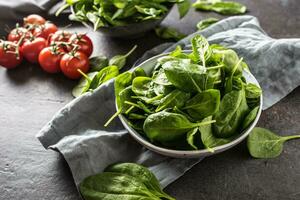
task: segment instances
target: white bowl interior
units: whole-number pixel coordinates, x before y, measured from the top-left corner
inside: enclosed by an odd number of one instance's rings
[[[209,156],[218,153],[222,152],[236,145],[245,139],[256,125],[260,117],[262,110],[263,98],[261,95],[259,111],[255,119],[249,127],[245,130],[234,140],[229,143],[219,146],[212,148],[215,152],[211,152],[206,149],[196,150],[175,150],[157,146],[151,143],[145,138],[138,133],[138,132],[128,125],[125,118],[122,114],[118,116],[124,126],[135,140],[147,148],[157,153],[167,156],[178,158],[197,158]],[[157,59],[164,56],[168,55],[168,53],[164,53],[166,54],[161,54],[153,57],[145,61],[138,66],[144,69],[147,75],[151,75],[151,74],[154,69]],[[259,86],[258,82],[252,74],[248,71],[244,70],[243,74],[245,78],[248,83],[253,83]],[[184,52],[190,52],[189,50]],[[134,69],[130,70],[133,71]]]

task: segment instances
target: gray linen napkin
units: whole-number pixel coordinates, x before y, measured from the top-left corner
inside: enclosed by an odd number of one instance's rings
[[[148,167],[158,178],[164,187],[181,176],[202,159],[175,159],[161,156],[146,149],[134,141],[123,127],[119,120],[115,120],[107,129],[102,126],[106,121],[115,111],[113,81],[111,81],[92,92],[84,95],[74,100],[58,112],[54,117],[40,132],[37,136],[45,148],[50,148],[59,151],[64,157],[68,163],[72,172],[75,182],[77,185],[86,177],[101,172],[107,165],[118,162],[133,162],[140,163]],[[268,108],[280,100],[300,84],[300,39],[274,39],[269,37],[261,28],[256,18],[251,16],[238,16],[228,18],[219,22],[204,30],[195,34],[200,33],[207,37],[210,43],[218,43],[233,49],[248,63],[251,70],[262,86],[264,93],[264,109]],[[191,35],[166,49],[166,45],[158,47],[144,56],[143,60],[151,55],[169,51],[180,45],[186,49],[190,49],[189,40],[194,35]]]

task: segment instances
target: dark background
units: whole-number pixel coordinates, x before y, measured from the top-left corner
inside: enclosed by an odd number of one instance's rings
[[[72,99],[71,90],[76,82],[68,80],[61,75],[50,75],[42,71],[37,65],[24,64],[17,69],[8,71],[1,67],[0,71],[0,200],[43,200],[80,200],[79,196],[74,185],[70,171],[65,161],[58,153],[51,151],[45,151],[35,136],[43,125],[48,122],[55,113]],[[178,180],[167,187],[166,191],[179,200],[254,199],[273,199],[300,199],[300,160],[299,141],[290,141],[285,146],[284,151],[279,158],[267,160],[259,160],[251,158],[244,143],[222,154],[207,158],[198,164]],[[300,7],[299,0],[242,0],[241,2],[247,5],[250,14],[257,17],[265,31],[274,38],[295,38],[300,36]],[[271,129],[283,135],[300,133],[300,87],[274,106],[263,112],[259,125]],[[94,55],[103,54],[109,56],[126,52],[135,44],[139,45],[138,50],[129,58],[128,67],[147,50],[165,41],[156,37],[153,32],[147,33],[144,37],[133,40],[124,40],[108,38],[98,33],[89,33],[93,40],[95,47]],[[196,31],[195,25],[198,21],[209,16],[223,17],[213,13],[197,12],[192,9],[184,19],[179,21],[175,8],[163,23],[163,24],[178,28],[182,32],[187,34]],[[63,27],[67,26],[70,22],[64,16],[58,19],[52,17],[51,20]],[[74,24],[69,30],[83,32],[89,31],[78,24]],[[7,22],[0,21],[1,25]]]

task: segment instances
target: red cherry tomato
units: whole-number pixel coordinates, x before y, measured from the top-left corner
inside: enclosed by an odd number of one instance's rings
[[[17,67],[22,61],[22,56],[20,52],[21,51],[16,52],[17,46],[15,43],[8,41],[1,41],[0,44],[0,65],[8,69],[11,69]]]
[[[61,71],[60,68],[60,62],[62,57],[65,53],[65,51],[63,49],[56,46],[50,46],[52,47],[47,47],[43,49],[40,53],[38,58],[40,66],[41,66],[43,70],[49,73],[57,73]]]
[[[89,69],[89,61],[88,57],[82,52],[78,51],[72,54],[72,53],[65,54],[62,58],[60,62],[60,67],[62,71],[65,76],[71,79],[78,79],[82,76],[78,71],[79,68],[83,73],[87,73]]]
[[[26,59],[27,60],[32,63],[36,63],[38,62],[38,58],[39,54],[43,48],[44,49],[47,45],[47,41],[44,38],[38,37],[31,40],[26,40],[23,44],[21,50],[23,55]]]
[[[58,29],[56,25],[52,23],[48,22],[43,25],[41,25],[37,27],[33,30],[33,35],[37,37],[42,37],[46,39],[48,39],[48,37],[52,34],[54,34],[57,30],[58,32]]]
[[[53,44],[59,42],[68,42],[70,37],[71,37],[71,33],[70,33],[66,31],[62,31],[60,30],[56,32],[50,37],[50,44]]]
[[[8,41],[15,42],[17,43],[21,38],[24,34],[24,39],[26,39],[30,38],[30,33],[26,28],[20,27],[18,27],[14,29],[9,33],[7,40],[8,38]]]
[[[93,51],[93,44],[90,38],[85,34],[74,34],[70,37],[69,41],[71,45],[69,47],[69,51],[73,49],[71,48],[74,48],[74,45],[78,45],[78,50],[86,54],[88,58],[89,57],[90,57]]]
[[[23,19],[25,25],[28,24],[35,24],[40,25],[45,24],[46,20],[42,17],[40,15],[34,14],[30,14],[32,15],[29,15]]]

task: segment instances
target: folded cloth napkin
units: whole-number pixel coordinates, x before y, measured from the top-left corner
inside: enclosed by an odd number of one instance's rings
[[[88,93],[72,101],[57,113],[51,121],[36,135],[45,148],[50,148],[59,151],[64,157],[68,163],[72,172],[75,182],[77,185],[87,176],[102,172],[104,168],[110,164],[118,162],[134,162],[142,164],[148,167],[158,178],[163,187],[164,187],[181,176],[202,159],[175,159],[159,155],[144,148],[131,138],[118,119],[113,122],[108,128],[104,128],[103,126],[107,119],[116,111],[115,107],[114,90],[114,82],[110,81],[99,88],[94,92]],[[270,107],[288,94],[300,84],[300,39],[274,39],[269,37],[261,28],[256,18],[251,16],[238,16],[228,18],[217,23],[202,31],[193,34],[182,40],[176,44],[159,46],[145,55],[142,60],[159,53],[166,52],[173,50],[177,45],[181,45],[185,49],[191,49],[190,40],[195,34],[201,34],[205,36],[211,44],[217,43],[233,49],[247,62],[251,70],[262,86],[264,93],[264,109]]]

